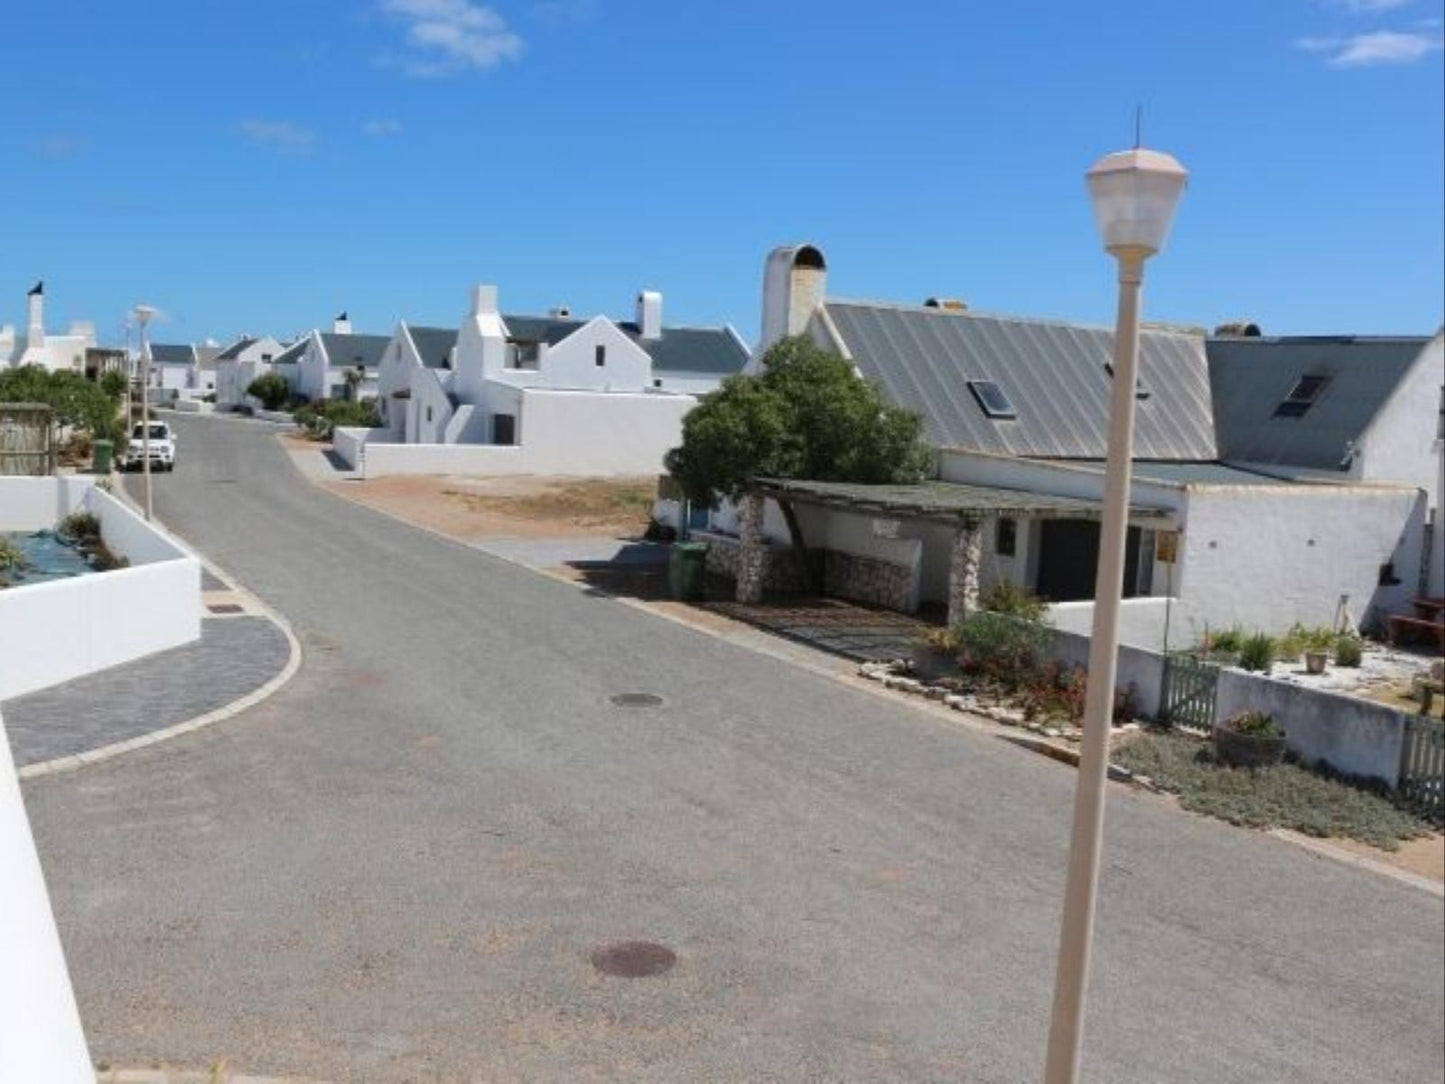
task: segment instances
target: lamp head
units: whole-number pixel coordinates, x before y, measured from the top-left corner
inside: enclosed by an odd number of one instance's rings
[[[1086,176],[1096,216],[1106,249],[1112,253],[1132,251],[1151,256],[1162,248],[1187,181],[1187,171],[1169,154],[1136,148],[1103,156],[1088,172]]]
[[[157,313],[157,310],[153,307],[145,304],[137,304],[132,311],[134,318],[144,328]]]

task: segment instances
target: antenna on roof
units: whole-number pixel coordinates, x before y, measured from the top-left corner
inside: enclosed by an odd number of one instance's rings
[[[1142,103],[1136,104],[1136,117],[1135,132],[1134,149],[1138,150],[1141,146],[1142,116]]]

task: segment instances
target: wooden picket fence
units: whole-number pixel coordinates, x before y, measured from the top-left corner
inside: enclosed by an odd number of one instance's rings
[[[1409,716],[1406,722],[1398,790],[1400,801],[1422,814],[1438,821],[1445,818],[1445,723],[1421,716]]]
[[[56,472],[58,454],[53,411],[48,405],[24,403],[0,403],[0,475],[46,476]]]

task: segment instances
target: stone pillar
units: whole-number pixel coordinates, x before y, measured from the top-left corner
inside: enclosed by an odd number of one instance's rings
[[[982,528],[978,521],[965,521],[957,530],[952,546],[949,572],[948,621],[951,628],[978,609],[979,599],[979,573],[982,551]]]
[[[763,596],[764,563],[766,555],[763,523],[765,503],[763,496],[756,494],[747,494],[738,505],[740,542],[736,583],[736,598],[738,602],[752,604],[760,602]]]

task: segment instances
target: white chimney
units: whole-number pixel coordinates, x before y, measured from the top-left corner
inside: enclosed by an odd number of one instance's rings
[[[825,259],[820,249],[812,244],[779,246],[769,254],[765,266],[761,336],[758,349],[759,356],[781,338],[803,334],[814,312],[825,302],[827,272]]]
[[[28,294],[28,346],[32,348],[42,346],[45,341],[44,314],[44,288],[43,281],[39,281]]]
[[[636,322],[641,340],[655,340],[661,338],[662,328],[662,295],[656,291],[644,290],[637,296],[637,305]]]
[[[334,318],[333,325],[333,333],[339,335],[348,335],[352,333],[352,325],[349,319],[349,315],[347,311],[343,311]]]
[[[477,285],[472,288],[470,315],[496,314],[498,310],[498,288],[493,285]]]

